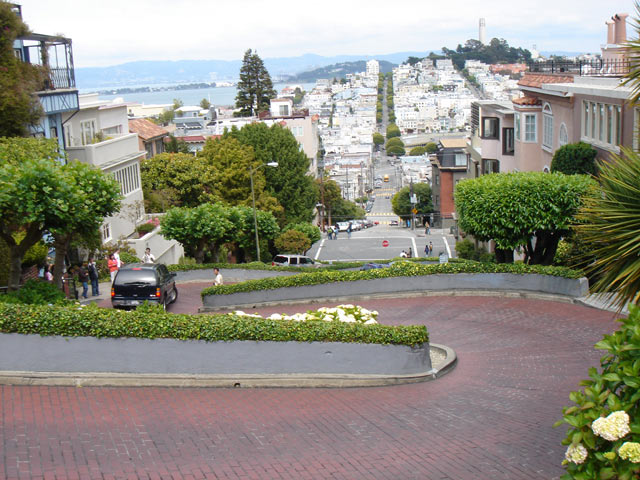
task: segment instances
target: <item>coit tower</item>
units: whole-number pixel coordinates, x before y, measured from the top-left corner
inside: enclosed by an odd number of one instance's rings
[[[486,44],[485,37],[485,19],[480,17],[479,22],[479,37],[478,39],[480,43],[485,44]]]

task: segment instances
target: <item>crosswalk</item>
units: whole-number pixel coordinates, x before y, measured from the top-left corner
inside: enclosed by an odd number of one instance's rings
[[[367,216],[367,217],[386,216],[397,216],[395,213],[391,212],[370,212]]]

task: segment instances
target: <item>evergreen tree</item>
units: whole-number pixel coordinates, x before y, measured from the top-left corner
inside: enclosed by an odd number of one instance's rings
[[[40,103],[33,93],[41,89],[44,77],[44,70],[39,67],[23,62],[16,57],[13,48],[13,41],[29,32],[28,27],[13,10],[11,4],[0,0],[0,28],[2,32],[0,36],[0,137],[27,136],[26,127],[37,123],[42,113]]]
[[[262,60],[257,53],[253,53],[249,48],[245,53],[242,66],[240,70],[240,80],[237,86],[238,92],[236,98],[236,108],[241,110],[234,115],[239,116],[252,116],[269,109],[270,99],[276,95],[271,78]]]

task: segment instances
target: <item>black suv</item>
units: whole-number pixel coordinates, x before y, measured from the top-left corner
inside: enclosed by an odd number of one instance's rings
[[[170,273],[164,264],[153,264],[137,263],[124,265],[118,272],[112,285],[111,294],[111,299],[113,308],[134,308],[146,301],[159,304],[166,309],[168,304],[174,303],[178,297],[178,293],[175,283],[175,273]]]

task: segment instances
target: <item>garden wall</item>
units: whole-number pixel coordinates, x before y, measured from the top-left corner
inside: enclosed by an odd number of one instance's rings
[[[320,298],[336,298],[375,294],[443,291],[511,291],[541,293],[573,297],[580,297],[588,295],[588,282],[586,278],[572,279],[557,276],[532,274],[488,273],[469,274],[460,272],[459,274],[439,274],[341,282],[304,286],[252,291],[221,295],[208,295],[203,298],[203,311],[239,306],[266,304],[292,300],[314,300]]]

